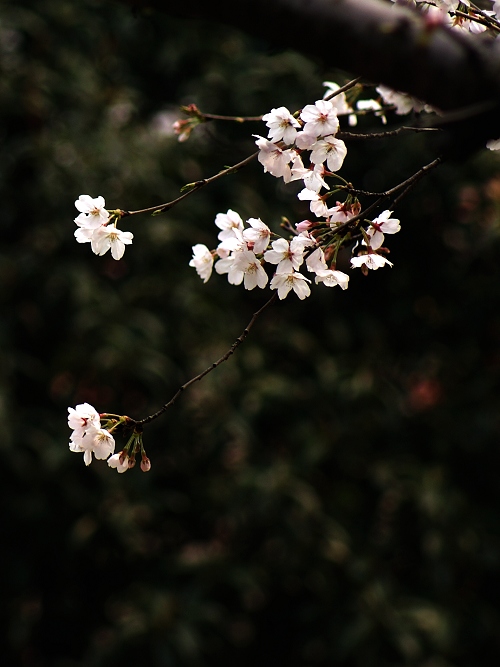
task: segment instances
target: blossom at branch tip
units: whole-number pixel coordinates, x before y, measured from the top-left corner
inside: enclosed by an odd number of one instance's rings
[[[341,140],[336,139],[334,136],[326,136],[325,138],[317,141],[312,150],[310,158],[314,164],[321,164],[326,160],[328,168],[331,172],[335,172],[340,169],[347,154],[347,149],[345,143]]]
[[[366,267],[367,269],[376,270],[382,267],[386,264],[392,267],[394,265],[383,256],[372,252],[370,252],[351,258],[351,266],[354,268],[361,268]]]
[[[116,260],[122,259],[125,249],[125,245],[132,244],[133,234],[130,232],[124,232],[118,229],[113,225],[108,225],[97,228],[91,238],[91,243],[92,251],[96,254],[102,256],[110,249],[112,257]]]
[[[218,213],[215,219],[215,223],[222,231],[218,235],[218,239],[222,241],[233,237],[236,230],[242,232],[244,227],[243,222],[239,214],[235,211],[229,209],[226,214],[222,213]]]
[[[264,172],[268,172],[277,177],[283,177],[285,184],[289,182],[291,178],[290,162],[292,162],[297,155],[296,151],[292,149],[282,149],[277,145],[258,135],[252,135],[257,138],[256,144],[259,149],[258,159],[264,168]]]
[[[193,256],[188,265],[196,269],[197,273],[205,284],[211,276],[214,260],[213,256],[208,247],[202,244],[197,244],[192,247],[193,252]]]
[[[88,195],[80,195],[79,198],[75,202],[75,206],[80,213],[74,220],[77,225],[89,229],[95,229],[106,223],[109,218],[109,214],[105,207],[105,199],[101,196],[93,198]]]
[[[293,144],[297,132],[297,128],[301,127],[298,121],[292,115],[286,107],[273,108],[270,113],[266,114],[262,117],[269,129],[268,137],[271,142],[277,142],[283,140],[285,144]]]
[[[129,469],[129,459],[127,454],[123,451],[115,454],[108,459],[108,466],[112,468],[116,468],[118,473],[123,473]]]
[[[400,220],[390,218],[392,211],[386,210],[371,222],[371,226],[366,231],[366,232],[370,240],[370,246],[374,251],[381,247],[384,240],[384,234],[394,234],[400,231]]]
[[[192,117],[187,119],[181,119],[177,120],[172,124],[172,128],[174,131],[174,133],[178,135],[178,141],[183,142],[187,141],[192,131],[197,123],[193,123]]]
[[[75,431],[83,435],[86,430],[91,427],[100,428],[100,415],[93,406],[87,403],[76,405],[75,409],[68,407],[68,426]]]
[[[277,290],[279,299],[281,300],[285,298],[292,289],[302,301],[303,300],[310,295],[310,289],[308,283],[312,282],[300,273],[294,271],[287,273],[276,273],[270,283],[270,288]]]
[[[317,100],[314,105],[306,105],[301,112],[300,117],[305,123],[303,130],[304,134],[314,135],[317,137],[322,136],[333,135],[338,131],[339,123],[337,116],[337,111],[332,102],[325,100]]]
[[[246,221],[251,226],[243,231],[243,239],[249,244],[253,244],[253,253],[258,254],[262,253],[268,248],[271,233],[270,228],[258,218],[251,218]]]

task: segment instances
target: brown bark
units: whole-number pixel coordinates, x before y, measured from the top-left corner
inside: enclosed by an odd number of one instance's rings
[[[294,49],[319,59],[328,68],[337,67],[377,83],[383,83],[397,90],[404,91],[444,111],[468,109],[461,114],[466,118],[481,118],[481,140],[500,136],[499,108],[500,100],[500,44],[485,35],[472,35],[443,27],[430,27],[420,13],[408,8],[379,0],[236,0],[189,0],[185,2],[166,0],[117,0],[137,9],[151,7],[177,17],[215,20],[237,27],[250,34],[266,39],[275,46]]]

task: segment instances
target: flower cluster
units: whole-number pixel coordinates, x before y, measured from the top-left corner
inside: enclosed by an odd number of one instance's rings
[[[106,459],[114,453],[115,447],[115,442],[113,437],[109,431],[101,427],[101,423],[100,416],[97,412],[94,407],[87,403],[76,405],[76,409],[68,408],[68,425],[73,431],[70,437],[70,443],[69,447],[71,451],[81,453],[83,452],[85,465],[90,465],[92,458],[92,453],[98,459]]]
[[[264,288],[269,284],[282,300],[293,290],[301,300],[309,296],[311,279],[300,272],[302,266],[315,275],[315,282],[331,287],[339,285],[344,291],[348,286],[349,276],[336,268],[337,255],[341,247],[351,242],[358,251],[351,261],[351,268],[361,268],[363,273],[387,265],[392,266],[385,256],[389,251],[382,246],[385,234],[393,234],[400,230],[399,220],[390,217],[393,211],[385,210],[376,218],[362,220],[360,202],[349,194],[345,201],[332,205],[327,201],[331,194],[326,178],[334,177],[349,185],[338,174],[347,153],[346,144],[335,136],[339,128],[338,115],[354,116],[354,112],[343,93],[334,82],[324,82],[328,89],[325,96],[333,95],[333,101],[322,99],[294,114],[284,107],[275,108],[262,117],[268,127],[268,137],[254,135],[259,148],[258,159],[265,171],[287,183],[302,179],[304,186],[297,196],[300,200],[309,202],[310,210],[318,220],[305,220],[297,224],[291,240],[279,237],[259,218],[250,218],[244,223],[240,215],[233,210],[217,214],[215,223],[219,229],[219,244],[214,251],[202,244],[195,244],[190,264],[206,284],[214,269],[219,274],[227,274],[229,284],[243,284],[246,289]],[[383,109],[375,100],[365,100],[365,106],[375,113]],[[265,265],[276,266],[270,280]],[[309,161],[303,164],[306,153]]]
[[[125,246],[132,243],[133,233],[120,231],[116,226],[119,215],[115,212],[108,212],[105,208],[105,201],[103,197],[92,198],[88,195],[82,195],[74,202],[79,214],[74,220],[78,227],[74,234],[76,239],[80,243],[90,242],[92,251],[98,255],[104,255],[109,249],[114,260],[121,259],[125,250]]]
[[[141,469],[145,472],[150,470],[151,464],[145,452],[142,440],[142,432],[135,429],[125,447],[121,452],[114,454],[115,448],[115,442],[112,432],[118,427],[131,421],[128,417],[108,414],[99,414],[91,404],[83,403],[74,408],[68,407],[68,426],[73,429],[70,439],[69,447],[71,452],[83,453],[85,465],[90,465],[92,458],[92,454],[98,459],[102,460],[107,459],[109,466],[121,473],[134,466],[136,453],[141,452]]]
[[[265,288],[269,282],[270,289],[277,290],[279,299],[283,299],[293,290],[299,298],[303,299],[310,295],[310,280],[298,270],[304,265],[309,272],[315,274],[315,283],[331,287],[339,285],[344,291],[348,286],[349,276],[336,269],[336,257],[344,239],[336,236],[341,224],[349,221],[359,213],[359,205],[353,202],[349,205],[337,204],[327,223],[326,246],[317,238],[325,236],[325,224],[306,221],[297,224],[295,234],[290,241],[273,233],[261,219],[251,218],[246,221],[247,228],[238,212],[230,209],[225,213],[216,214],[215,223],[220,230],[218,237],[220,242],[214,251],[202,244],[193,245],[193,256],[190,263],[204,282],[208,282],[214,267],[217,274],[227,274],[229,284],[238,285],[243,284],[246,289]],[[382,247],[385,234],[394,234],[400,230],[400,221],[391,217],[392,211],[385,210],[377,218],[363,222],[369,223],[368,228],[360,227],[362,239],[358,256],[352,258],[350,266],[361,268],[365,273],[367,269],[375,270],[387,264],[393,266],[384,255],[389,251]],[[266,264],[276,266],[270,282],[265,268]]]
[[[444,25],[455,29],[477,34],[484,32],[490,27],[498,27],[498,20],[496,16],[500,10],[500,2],[493,0],[493,10],[488,10],[480,9],[472,4],[469,0],[431,0],[406,0],[406,3],[413,6],[421,11],[425,14],[428,26]],[[497,37],[498,31],[491,31],[492,36]],[[396,3],[399,0],[391,0]]]

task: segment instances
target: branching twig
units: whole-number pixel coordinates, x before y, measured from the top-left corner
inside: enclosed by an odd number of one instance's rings
[[[331,93],[324,98],[325,100],[329,100],[341,94],[354,87],[361,79],[361,77],[357,77]]]
[[[377,197],[377,200],[365,209],[358,215],[354,217],[334,228],[333,232],[337,233],[346,227],[351,226],[360,220],[367,218],[368,214],[380,206],[385,199],[389,198],[401,190],[404,191],[391,203],[393,205],[409,192],[425,174],[442,163],[443,157],[439,157],[434,160],[420,169],[407,179],[390,189],[383,192],[371,192],[360,190],[347,186],[341,187],[351,194],[368,196],[373,197]]]
[[[409,178],[390,189],[382,192],[371,192],[354,188],[349,186],[337,186],[340,188],[346,190],[349,194],[367,196],[372,197],[376,197],[384,199],[388,198],[402,189],[404,189],[408,186],[416,184],[427,172],[439,165],[442,161],[442,157],[438,157],[430,163],[422,167]],[[364,217],[364,213],[354,220],[356,220],[360,217]]]
[[[381,132],[369,133],[358,133],[342,131],[337,132],[336,136],[340,139],[378,139],[396,136],[405,132],[431,132],[440,131],[442,128],[402,126],[394,130],[389,130]]]
[[[213,114],[202,112],[198,110],[198,115],[205,119],[209,120],[213,120],[230,121],[240,123],[256,121],[262,121],[262,115],[258,116],[229,116]]]
[[[188,381],[180,387],[170,400],[155,413],[141,420],[135,421],[135,426],[142,426],[152,421],[160,416],[169,408],[174,404],[183,391],[196,382],[199,381],[228,359],[245,340],[258,317],[276,300],[277,294],[276,291],[267,302],[257,311],[253,315],[250,321],[239,337],[234,342],[226,353],[202,372]]]
[[[202,179],[188,184],[183,188],[189,188],[189,190],[181,195],[177,198],[169,202],[155,206],[133,211],[120,210],[121,217],[152,212],[150,213],[158,214],[169,210],[175,205],[196,191],[222,177],[236,172],[251,162],[258,155],[257,151],[240,162],[227,168],[208,178]]]

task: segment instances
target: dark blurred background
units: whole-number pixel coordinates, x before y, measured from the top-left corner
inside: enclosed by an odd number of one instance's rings
[[[91,0],[19,0],[0,4],[0,271],[2,308],[0,377],[2,526],[1,587],[2,664],[25,667],[85,667],[139,665],[158,667],[253,667],[257,665],[374,667],[465,667],[496,664],[500,658],[500,485],[497,478],[500,461],[500,160],[486,151],[463,164],[446,164],[423,181],[397,210],[403,231],[389,242],[394,269],[352,274],[347,292],[318,286],[304,303],[292,295],[263,314],[246,342],[230,360],[184,394],[174,408],[144,431],[153,470],[145,475],[137,468],[120,476],[100,460],[88,467],[68,449],[67,407],[89,401],[99,410],[143,418],[169,399],[179,386],[225,352],[269,294],[231,286],[216,274],[205,286],[188,264],[194,243],[216,246],[215,215],[232,207],[244,217],[260,217],[277,231],[282,214],[296,222],[308,216],[307,204],[293,197],[299,186],[285,186],[255,164],[198,192],[164,216],[127,218],[120,226],[136,235],[120,263],[74,242],[74,201],[82,193],[105,196],[107,208],[139,209],[173,199],[183,184],[214,173],[254,151],[251,133],[266,133],[263,123],[233,126],[211,123],[198,128],[184,145],[170,132],[180,104],[195,103],[205,112],[254,116],[283,104],[294,110],[321,97],[325,78],[343,84],[350,76],[291,52],[284,53],[217,23],[180,22],[159,14],[134,15],[123,6]],[[422,135],[350,145],[342,175],[371,191],[392,186],[435,157]],[[363,119],[361,129],[380,128],[378,120]]]

